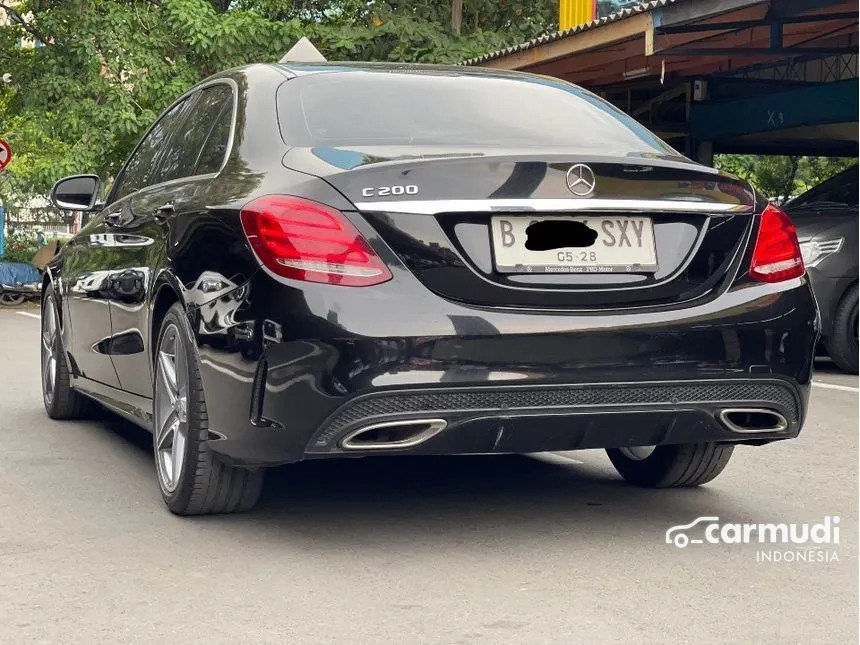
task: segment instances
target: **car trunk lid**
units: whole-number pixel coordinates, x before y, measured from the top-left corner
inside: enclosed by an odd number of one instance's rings
[[[342,193],[426,286],[441,296],[477,305],[550,308],[599,308],[679,302],[705,296],[722,282],[743,250],[750,232],[756,197],[746,183],[676,156],[643,154],[620,157],[591,152],[432,148],[396,146],[351,148],[293,148],[284,159],[285,165],[323,178]]]

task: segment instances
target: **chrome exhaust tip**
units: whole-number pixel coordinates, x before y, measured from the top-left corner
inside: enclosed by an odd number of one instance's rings
[[[345,450],[375,450],[402,449],[416,446],[428,440],[446,428],[447,422],[442,419],[418,419],[416,420],[404,420],[385,422],[362,427],[347,434],[340,442],[340,447]]]
[[[782,432],[789,428],[789,423],[783,415],[772,410],[757,408],[729,408],[719,411],[719,420],[731,431],[737,433],[755,433]]]

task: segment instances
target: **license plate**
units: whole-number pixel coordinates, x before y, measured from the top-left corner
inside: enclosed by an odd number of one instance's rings
[[[495,269],[502,273],[632,273],[655,272],[657,268],[657,259],[651,218],[634,216],[562,216],[538,217],[527,215],[491,217],[491,224]]]

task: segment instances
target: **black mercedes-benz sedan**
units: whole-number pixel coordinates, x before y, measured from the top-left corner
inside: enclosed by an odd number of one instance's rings
[[[847,372],[857,374],[858,368],[858,264],[858,167],[854,165],[787,203],[785,208],[796,228],[804,261],[821,315],[821,332],[824,349],[837,366]]]
[[[804,421],[820,320],[789,218],[743,181],[689,161],[615,107],[583,89],[548,77],[456,67],[329,63],[250,66],[216,75],[186,92],[162,114],[135,149],[104,197],[98,176],[62,178],[51,193],[57,207],[91,211],[91,220],[57,255],[44,281],[42,353],[44,403],[50,418],[80,418],[94,401],[152,430],[158,484],[169,510],[184,515],[247,510],[256,502],[265,468],[306,459],[388,455],[523,453],[604,448],[623,479],[650,488],[707,483],[723,470],[737,444],[759,445],[797,436]]]

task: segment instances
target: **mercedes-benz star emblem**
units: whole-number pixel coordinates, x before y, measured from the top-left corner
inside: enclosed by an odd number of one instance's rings
[[[570,191],[575,195],[582,197],[590,195],[595,190],[596,184],[595,176],[591,168],[584,164],[574,164],[568,171],[566,177],[567,185]]]

